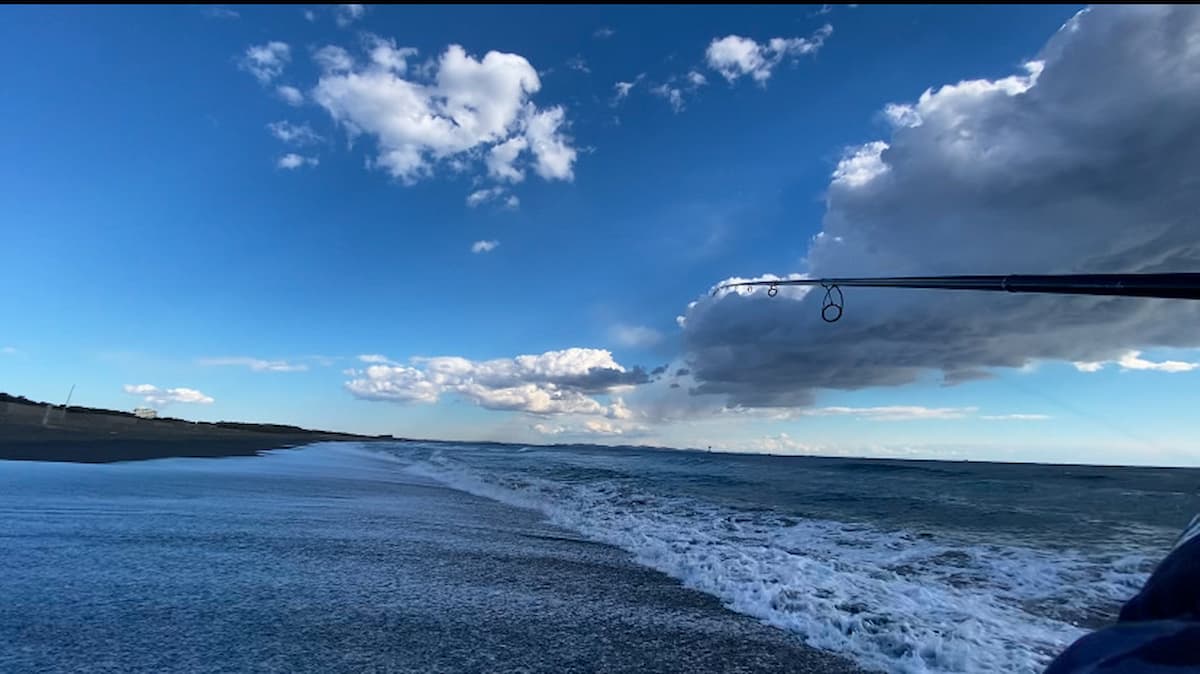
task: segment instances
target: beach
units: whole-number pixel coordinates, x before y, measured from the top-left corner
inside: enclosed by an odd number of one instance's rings
[[[291,447],[319,441],[340,440],[369,440],[366,436],[268,424],[194,422],[180,419],[145,419],[126,412],[90,408],[53,406],[0,393],[0,460],[54,461],[98,463],[173,457],[193,457],[252,456],[264,450]]]

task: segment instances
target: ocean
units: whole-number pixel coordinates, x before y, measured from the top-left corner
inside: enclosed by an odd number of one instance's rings
[[[0,671],[743,671],[1036,672],[1073,639],[1112,620],[1200,506],[1200,470],[789,457],[625,448],[399,442],[393,443],[325,443],[253,457],[160,460],[101,465],[0,461]]]

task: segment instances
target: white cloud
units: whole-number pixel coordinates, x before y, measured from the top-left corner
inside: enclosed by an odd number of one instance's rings
[[[592,419],[585,422],[584,426],[587,431],[592,433],[604,435],[620,435],[625,432],[625,428],[606,420],[598,420]]]
[[[883,141],[875,141],[847,149],[834,171],[832,178],[833,182],[853,187],[861,187],[880,175],[887,172],[889,166],[882,160],[882,153],[890,147]]]
[[[1153,362],[1140,358],[1140,351],[1133,350],[1128,352],[1120,357],[1117,362],[1122,369],[1131,370],[1144,370],[1174,373],[1190,371],[1200,367],[1200,363],[1167,360],[1169,361]]]
[[[513,211],[519,207],[520,201],[518,197],[510,194],[506,197],[506,189],[502,186],[492,186],[494,187],[480,189],[469,194],[466,199],[466,203],[469,207],[474,208],[486,203],[493,202],[500,202],[503,207]]]
[[[305,166],[317,166],[319,163],[319,159],[315,157],[308,157],[293,153],[288,153],[277,159],[277,166],[282,169],[293,170]]]
[[[953,419],[963,419],[977,411],[975,407],[941,408],[933,408],[918,406],[893,406],[859,407],[833,406],[800,410],[799,414],[805,416],[851,416],[862,419],[876,421],[944,420]]]
[[[343,48],[333,45],[327,45],[316,50],[313,54],[313,60],[324,74],[346,74],[355,67],[355,62],[352,56]]]
[[[335,7],[335,21],[339,27],[346,27],[363,17],[366,12],[366,6],[362,4],[340,4]]]
[[[503,186],[492,186],[494,187],[480,189],[470,193],[466,198],[466,202],[467,206],[474,208],[489,202],[498,200],[507,192]]]
[[[784,431],[776,435],[764,437],[750,442],[744,451],[768,453],[788,453],[819,454],[824,453],[824,448],[795,440]]]
[[[905,104],[888,103],[884,108],[884,115],[893,125],[905,127],[914,127],[921,125],[921,118],[913,105]]]
[[[562,134],[561,128],[565,121],[565,111],[560,105],[542,111],[530,112],[526,122],[526,136],[529,146],[535,157],[534,169],[543,179],[572,181],[574,176],[572,168],[577,156],[577,151],[570,146],[568,138]]]
[[[176,388],[162,389],[156,386],[148,384],[130,385],[123,385],[123,390],[128,394],[139,396],[152,406],[160,407],[172,403],[210,404],[214,402],[213,398],[197,390],[188,388]]]
[[[317,143],[323,140],[307,123],[297,125],[287,121],[270,122],[267,127],[273,136],[284,143],[302,145]]]
[[[614,106],[618,104],[629,95],[633,88],[644,79],[646,73],[640,73],[631,81],[618,81],[613,85],[614,93],[614,98],[612,102]]]
[[[611,37],[615,34],[615,30],[609,27],[600,27],[594,31],[593,36],[598,39],[606,39]]]
[[[247,357],[220,357],[200,359],[198,363],[205,366],[237,366],[246,367],[253,371],[260,372],[287,372],[308,371],[308,365],[301,363],[292,363],[282,360],[266,360]]]
[[[653,346],[662,340],[662,334],[656,330],[645,326],[617,324],[610,329],[610,338],[622,346],[633,348],[643,348]]]
[[[652,94],[666,99],[670,104],[674,112],[678,113],[682,111],[684,107],[682,92],[679,88],[672,87],[667,84],[661,84],[650,89]]]
[[[1114,363],[1124,370],[1147,371],[1155,371],[1171,373],[1187,372],[1200,368],[1200,363],[1170,360],[1158,362],[1151,361],[1141,358],[1141,351],[1135,350],[1129,350],[1115,360],[1109,361],[1078,361],[1073,363],[1074,367],[1081,372],[1096,372],[1102,370],[1106,364]]]
[[[250,73],[262,84],[266,84],[280,75],[291,59],[290,48],[288,44],[278,41],[272,41],[264,44],[248,47],[240,63],[240,67]]]
[[[750,38],[734,35],[712,40],[706,51],[706,61],[709,67],[721,74],[726,80],[732,83],[742,76],[749,75],[757,82],[764,83],[769,79],[774,69],[784,58],[816,53],[832,33],[832,25],[826,24],[807,38],[774,38],[762,44]]]
[[[1004,420],[1027,421],[1047,420],[1053,417],[1043,414],[1031,414],[1015,413],[1017,414],[993,415],[982,415],[978,418],[985,420]]]
[[[570,432],[568,427],[561,425],[554,425],[542,423],[536,423],[531,426],[531,429],[540,434],[545,435],[558,435]]]
[[[453,394],[487,409],[517,411],[540,415],[583,415],[625,421],[634,415],[619,397],[606,406],[592,396],[598,394],[607,394],[649,381],[648,375],[640,368],[626,368],[614,361],[609,350],[573,348],[564,350],[485,361],[473,361],[459,357],[412,358],[409,365],[373,364],[362,370],[355,370],[344,386],[355,396],[366,399],[434,403],[444,394]]]
[[[392,361],[385,356],[380,354],[364,354],[357,357],[359,361],[371,364],[393,364]]]
[[[577,153],[565,133],[566,117],[562,106],[541,109],[530,100],[542,87],[537,72],[526,59],[516,54],[492,51],[477,60],[458,45],[452,45],[428,68],[409,69],[408,62],[417,50],[396,47],[393,42],[371,38],[367,63],[357,64],[344,49],[330,46],[318,50],[313,56],[323,72],[311,95],[351,136],[366,134],[375,139],[378,151],[371,163],[409,185],[432,175],[438,164],[475,165],[482,159],[491,173],[514,181],[527,164],[546,180],[572,180]]]
[[[292,106],[299,106],[303,104],[304,98],[303,93],[296,87],[285,85],[280,85],[276,87],[276,92],[283,101]]]
[[[681,77],[672,76],[664,83],[650,88],[650,93],[667,101],[675,113],[681,112],[685,107],[685,95],[694,93],[701,87],[707,85],[707,78],[702,74],[694,70],[688,72],[685,76]]]
[[[570,436],[583,439],[602,437],[631,436],[643,435],[648,432],[648,428],[644,425],[622,421],[603,419],[574,418],[566,423],[557,423],[551,424],[542,422],[534,423],[529,427],[536,433],[547,436]]]
[[[525,176],[524,171],[514,166],[515,161],[528,147],[528,140],[522,136],[517,136],[492,147],[488,154],[486,163],[489,176],[496,179],[515,183],[523,181]]]
[[[821,236],[813,237],[804,259],[811,277],[996,273],[1167,272],[1194,270],[1200,262],[1196,237],[1200,176],[1200,52],[1174,36],[1200,34],[1200,8],[1189,5],[1102,6],[1079,15],[1051,38],[1034,59],[1012,76],[932,87],[891,115],[897,122],[884,138],[849,151],[828,186]],[[682,315],[682,337],[698,394],[713,394],[736,406],[767,407],[812,405],[817,391],[906,385],[937,373],[950,385],[1035,361],[1075,362],[1085,371],[1101,368],[1135,349],[1200,347],[1200,303],[1149,299],[969,293],[845,288],[846,315],[834,326],[821,322],[822,288],[796,301],[738,292],[699,297]],[[1154,364],[1158,371],[1185,371],[1191,363]],[[1124,357],[1128,369],[1151,367],[1140,356]]]
[[[490,252],[499,246],[499,242],[495,240],[481,240],[473,243],[471,247],[471,251],[477,254]]]
[[[311,10],[303,10],[303,15],[306,20],[313,23],[316,19],[316,14]]]
[[[217,19],[236,19],[240,17],[239,12],[225,7],[218,6],[206,7],[203,14],[208,18]]]

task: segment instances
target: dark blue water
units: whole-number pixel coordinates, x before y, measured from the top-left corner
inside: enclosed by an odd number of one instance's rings
[[[1200,505],[1200,470],[936,462],[764,456],[587,447],[518,449],[494,446],[411,445],[389,449],[414,471],[464,490],[544,513],[553,523],[631,552],[638,561],[721,599],[726,606],[797,635],[807,643],[852,657],[863,666],[896,671],[1036,671],[1073,638],[1112,620],[1123,601],[1133,595]]]
[[[0,671],[132,670],[381,671],[763,670],[838,671],[847,661],[814,653],[814,646],[868,668],[889,671],[1036,671],[1087,627],[1103,624],[1138,586],[1200,504],[1200,470],[1109,468],[795,458],[587,447],[561,448],[395,443],[323,445],[260,457],[208,460],[179,459],[106,466],[0,463]]]

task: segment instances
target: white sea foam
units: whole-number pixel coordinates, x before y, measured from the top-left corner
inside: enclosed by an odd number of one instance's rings
[[[1040,671],[1057,652],[1086,631],[1068,622],[1069,618],[1097,605],[1112,605],[1129,597],[1145,579],[1146,559],[1134,556],[1101,558],[1009,545],[969,545],[831,521],[790,519],[771,512],[748,513],[691,500],[638,493],[615,483],[568,484],[520,476],[478,472],[438,454],[405,470],[441,482],[450,487],[520,507],[542,511],[553,523],[632,552],[639,562],[680,579],[687,586],[719,597],[729,607],[801,636],[808,644],[847,655],[865,667],[895,672]]]

